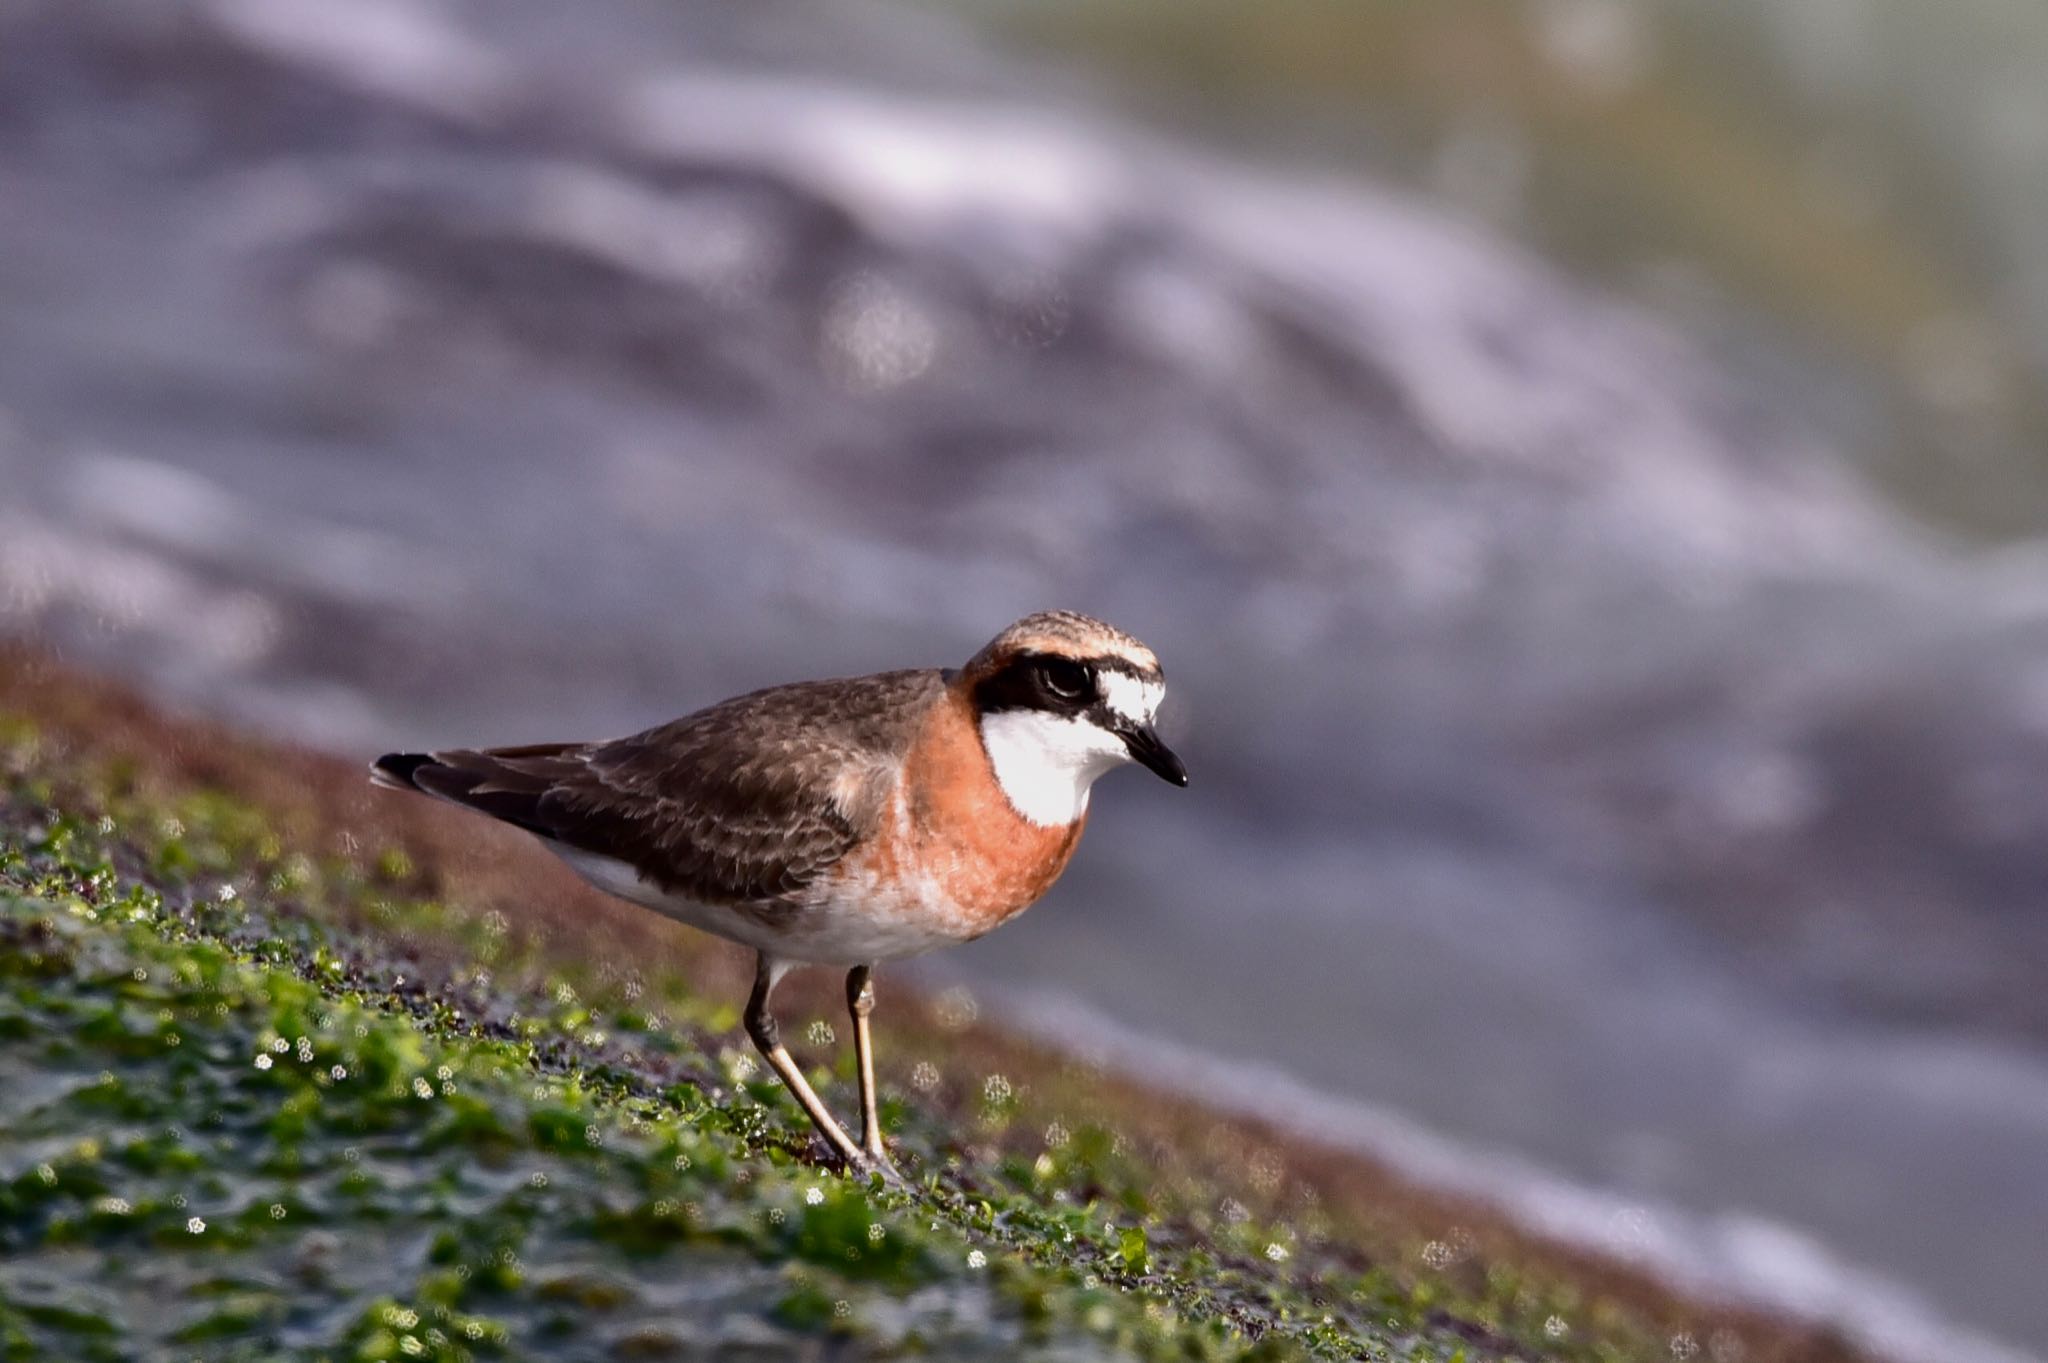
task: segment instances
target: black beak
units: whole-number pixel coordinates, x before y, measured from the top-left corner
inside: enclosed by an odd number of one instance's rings
[[[1120,730],[1120,735],[1134,759],[1168,782],[1177,786],[1187,787],[1189,779],[1186,768],[1180,759],[1163,743],[1154,729],[1148,725],[1134,725]]]

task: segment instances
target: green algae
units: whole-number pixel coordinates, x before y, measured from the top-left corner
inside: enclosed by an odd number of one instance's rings
[[[45,1082],[11,1085],[0,1150],[11,1176],[0,1184],[0,1328],[18,1357],[154,1356],[186,1344],[209,1356],[394,1358],[607,1357],[618,1340],[669,1338],[680,1349],[798,1344],[825,1329],[886,1355],[910,1338],[939,1355],[1005,1335],[1019,1357],[1036,1351],[955,1228],[921,1221],[914,1208],[792,1161],[754,1161],[736,1178],[737,1142],[652,1105],[624,1106],[534,1070],[518,1044],[438,1037],[361,1002],[329,997],[295,975],[164,933],[143,896],[122,896],[101,907],[17,890],[0,895],[0,950],[10,1081],[35,1071]],[[1077,1327],[1062,1347],[1101,1343]]]
[[[1617,1358],[1643,1356],[1626,1325],[1555,1332],[1557,1319],[1586,1319],[1569,1294],[1495,1270],[1474,1283],[1398,1275],[1285,1225],[1216,1211],[1213,1192],[1164,1189],[1110,1127],[1055,1123],[1036,1158],[971,1159],[956,1128],[1001,1133],[1027,1109],[1019,1087],[990,1075],[951,1110],[895,1097],[888,1124],[918,1187],[898,1193],[814,1167],[802,1114],[720,1032],[733,1009],[666,980],[646,989],[551,963],[495,921],[407,893],[410,863],[386,851],[363,865],[291,853],[252,810],[211,792],[162,808],[125,795],[114,778],[65,808],[16,727],[0,814],[0,1267],[0,1358],[168,1357],[297,1359],[774,1357],[1257,1358]],[[433,941],[470,966],[428,990],[415,947]]]

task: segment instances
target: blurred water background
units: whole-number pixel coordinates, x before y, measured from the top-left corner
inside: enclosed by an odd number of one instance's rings
[[[1537,1223],[1923,1358],[2018,1358],[2048,1340],[2048,565],[2048,10],[2003,0],[1825,2],[980,0],[970,6],[509,0],[0,0],[0,626],[233,721],[345,751],[612,735],[777,679],[962,659],[1003,621],[1051,603],[1096,611],[1146,637],[1167,662],[1188,794],[1123,776],[1102,787],[1084,855],[1046,906],[925,969],[1035,1028],[1503,1200]]]

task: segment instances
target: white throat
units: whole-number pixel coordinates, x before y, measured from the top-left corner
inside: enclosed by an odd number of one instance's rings
[[[1000,787],[1014,809],[1031,824],[1049,827],[1068,825],[1085,813],[1091,784],[1102,774],[1131,759],[1123,741],[1087,720],[1025,709],[997,711],[980,718],[981,737]]]

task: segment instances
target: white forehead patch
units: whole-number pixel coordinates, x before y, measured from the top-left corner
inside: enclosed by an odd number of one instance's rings
[[[1027,709],[999,711],[981,717],[981,737],[995,775],[1012,807],[1025,819],[1040,826],[1053,827],[1068,825],[1086,811],[1090,786],[1098,776],[1132,759],[1123,740],[1086,720]]]
[[[1120,716],[1135,723],[1150,724],[1163,697],[1164,687],[1162,682],[1143,680],[1120,671],[1106,670],[1099,673],[1100,685],[1106,704]]]

